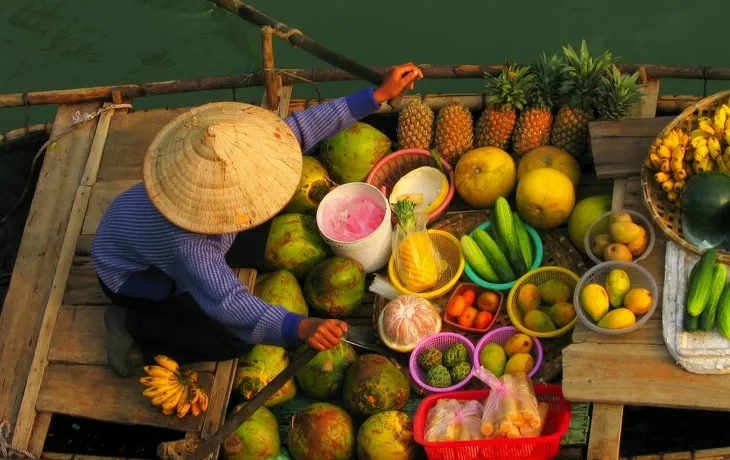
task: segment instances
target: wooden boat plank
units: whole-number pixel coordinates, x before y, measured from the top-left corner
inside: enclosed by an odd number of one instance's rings
[[[96,272],[95,272],[91,263],[91,258],[87,256],[75,256],[71,269],[63,300],[63,304],[72,306],[89,305],[110,305],[110,301],[103,292],[99,284]]]
[[[152,426],[182,431],[198,431],[202,428],[203,417],[186,417],[182,419],[163,415],[159,408],[152,406],[147,398],[142,395],[139,379],[143,374],[141,370],[136,374],[127,378],[119,378],[110,367],[102,366],[52,363],[48,366],[37,402],[37,410],[119,423]],[[213,375],[202,371],[199,375],[198,385],[209,393],[213,383]]]
[[[593,412],[590,431],[590,443],[588,447],[588,459],[595,460],[616,460],[619,454],[619,450],[623,411],[623,405],[593,404]]]
[[[0,345],[0,391],[4,395],[0,400],[0,419],[8,421],[14,427],[37,346],[45,311],[50,294],[74,201],[96,128],[97,120],[92,120],[59,139],[47,151],[16,260],[12,277],[0,320],[0,335],[3,339]],[[54,124],[54,134],[59,132],[71,123],[73,114],[78,111],[84,113],[96,111],[100,106],[99,102],[59,107]]]
[[[112,118],[103,155],[97,177],[97,181],[142,180],[142,159],[149,144],[160,129],[171,120],[190,108],[170,109],[142,110],[129,113],[118,113]]]
[[[581,323],[576,324],[572,337],[573,343],[595,342],[600,343],[638,344],[655,345],[664,345],[662,333],[662,321],[660,317],[653,317],[639,329],[630,333],[622,335],[615,335],[615,336],[600,334],[589,329]]]
[[[101,218],[113,199],[123,192],[140,182],[139,180],[120,180],[116,181],[97,182],[92,187],[89,205],[82,231],[82,235],[91,235],[96,233]]]
[[[73,454],[63,453],[43,452],[41,456],[41,460],[144,460],[142,459],[131,458],[125,457],[113,457],[99,456],[87,455]]]
[[[102,156],[106,142],[111,119],[115,111],[114,109],[109,109],[101,114],[92,144],[90,150],[88,161],[81,180],[81,185],[93,185],[96,181],[99,168]],[[111,105],[110,103],[104,103],[103,107],[105,108]]]
[[[591,147],[596,173],[597,178],[610,178],[625,177],[639,174],[642,165],[649,148],[657,135],[674,117],[658,117],[656,118],[630,119],[618,121],[596,121],[589,124],[591,140]]]

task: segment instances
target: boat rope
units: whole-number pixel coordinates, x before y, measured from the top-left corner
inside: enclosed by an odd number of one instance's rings
[[[292,28],[285,32],[281,29],[289,27],[279,21],[272,29],[273,34],[280,38],[284,39],[288,41],[290,37],[296,34],[299,35],[304,35],[299,29]],[[297,47],[293,43],[292,46]]]
[[[34,172],[38,161],[48,146],[53,144],[56,140],[87,122],[99,116],[106,111],[116,109],[132,108],[131,104],[110,104],[97,110],[96,112],[82,114],[78,111],[72,115],[72,122],[58,133],[50,137],[41,147],[33,159],[31,164],[29,178],[21,195],[9,212],[0,219],[0,226],[4,225],[20,206],[28,193],[32,185]]]
[[[0,454],[4,460],[10,459],[12,454],[19,454],[20,456],[35,460],[37,458],[26,450],[13,447],[10,443],[10,423],[5,419],[0,425]]]

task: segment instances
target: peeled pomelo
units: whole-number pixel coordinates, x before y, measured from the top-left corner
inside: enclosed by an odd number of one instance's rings
[[[428,166],[423,166],[409,172],[396,182],[392,190],[388,201],[392,204],[403,199],[408,199],[414,202],[418,213],[428,214],[432,212],[441,205],[446,198],[449,188],[449,183],[446,175],[436,168]]]
[[[385,345],[395,351],[406,353],[412,351],[420,340],[441,331],[442,321],[439,313],[429,301],[415,295],[401,295],[388,303],[380,313],[377,327],[379,336]]]
[[[507,152],[495,147],[481,147],[468,152],[459,159],[455,169],[455,187],[460,197],[471,206],[479,209],[493,207],[498,197],[509,197],[515,189],[516,183],[516,168],[514,160]]]

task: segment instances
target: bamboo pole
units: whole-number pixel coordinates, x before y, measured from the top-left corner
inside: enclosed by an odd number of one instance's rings
[[[127,100],[140,97],[201,91],[264,86],[264,71],[256,73],[134,84],[8,94],[0,95],[0,108],[38,105],[59,104],[99,101],[111,101],[112,91],[119,91],[122,97]],[[730,67],[697,67],[644,65],[649,79],[663,79],[730,80]],[[283,85],[306,82],[314,83],[352,81],[358,78],[342,70],[335,68],[315,68],[313,69],[276,69]],[[501,71],[501,66],[457,65],[420,65],[425,79],[481,79],[485,73],[496,75]],[[617,65],[623,73],[632,73],[640,69],[641,65]],[[369,68],[381,75],[385,75],[393,67],[380,66]]]
[[[269,109],[274,111],[278,109],[279,97],[278,93],[281,86],[280,79],[276,74],[274,68],[273,39],[273,29],[269,26],[264,26],[261,28],[262,38],[262,54],[264,77]]]
[[[51,121],[50,123],[46,123],[29,126],[28,128],[22,128],[10,131],[4,134],[0,134],[0,148],[7,150],[18,144],[29,142],[35,140],[44,140],[49,137],[52,129],[53,124]]]

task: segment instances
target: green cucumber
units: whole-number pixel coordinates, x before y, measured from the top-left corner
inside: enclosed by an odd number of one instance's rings
[[[699,318],[694,316],[690,316],[685,309],[684,314],[683,324],[683,328],[685,331],[692,332],[696,331],[698,328],[698,322]],[[691,270],[689,277],[688,285],[691,285],[694,279],[697,270],[698,264],[695,264]]]
[[[476,242],[468,235],[463,235],[460,241],[461,248],[465,258],[469,265],[479,277],[489,282],[495,283],[499,283],[500,279],[494,269],[489,263],[485,255],[478,246]]]
[[[716,256],[716,251],[713,249],[708,249],[703,254],[697,264],[698,265],[696,274],[690,285],[687,298],[687,313],[691,316],[699,316],[702,312],[709,299],[713,268],[715,264]]]
[[[706,305],[699,317],[699,329],[706,331],[710,331],[713,327],[715,323],[716,314],[719,301],[727,280],[727,270],[725,265],[721,263],[716,263],[713,269],[712,278],[710,289],[710,294]]]
[[[495,214],[494,224],[496,224],[497,230],[505,244],[505,251],[511,266],[518,277],[524,275],[528,269],[525,265],[525,261],[521,253],[517,235],[515,231],[512,212],[507,201],[504,197],[498,197],[496,201],[494,210]]]
[[[523,224],[518,211],[513,211],[513,221],[516,235],[517,235],[519,247],[527,269],[530,270],[534,262],[534,256],[531,238]]]
[[[725,286],[718,304],[717,319],[718,328],[724,337],[730,339],[730,283]]]
[[[492,237],[483,230],[479,228],[474,230],[472,237],[495,270],[502,283],[515,281],[516,277],[504,254]]]

